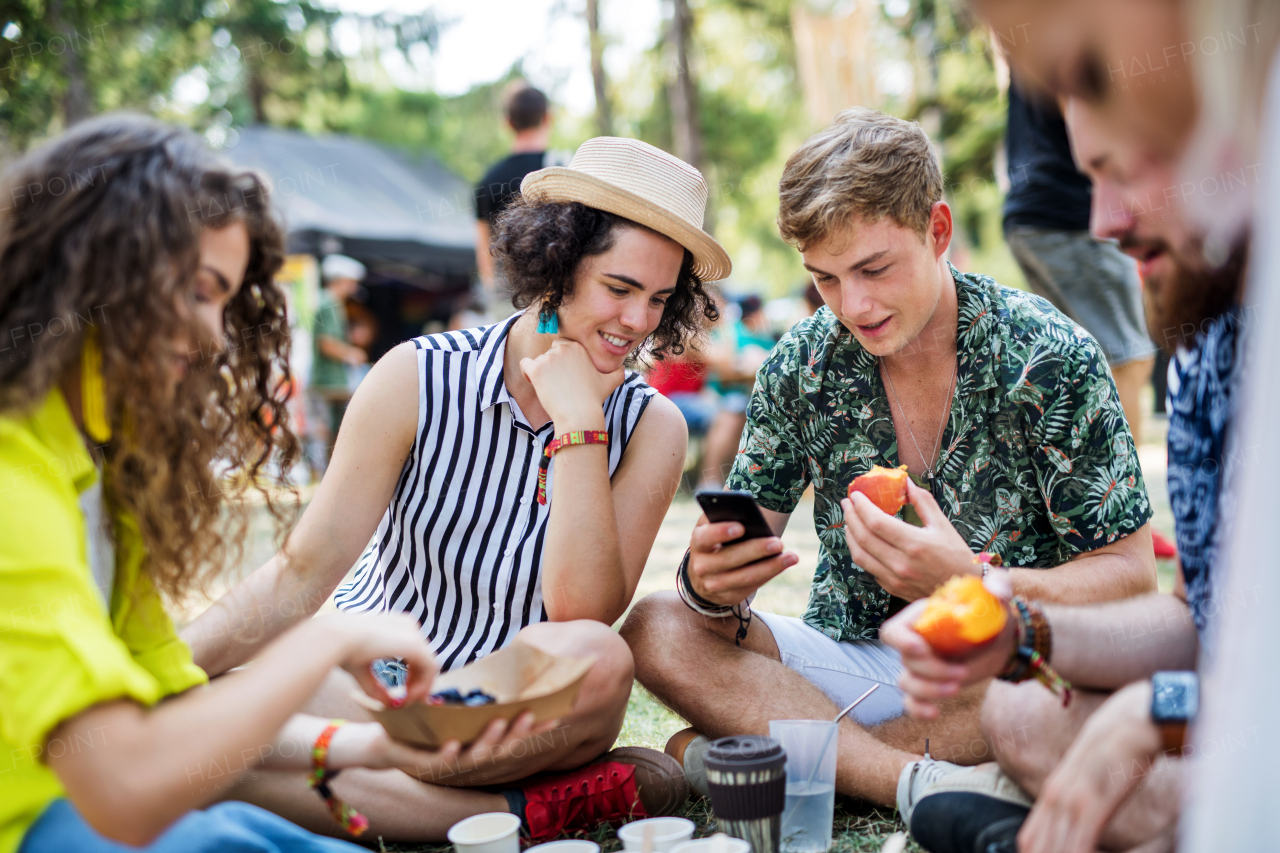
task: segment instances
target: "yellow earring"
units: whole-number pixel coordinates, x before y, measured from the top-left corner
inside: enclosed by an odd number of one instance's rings
[[[81,409],[84,429],[87,435],[97,444],[104,444],[111,438],[111,430],[106,414],[106,397],[102,371],[103,355],[95,330],[90,328],[83,345],[81,359]]]

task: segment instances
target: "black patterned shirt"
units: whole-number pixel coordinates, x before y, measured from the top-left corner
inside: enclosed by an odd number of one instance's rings
[[[945,514],[973,551],[999,553],[1008,567],[1050,568],[1129,535],[1151,519],[1151,511],[1133,440],[1103,354],[1094,338],[1039,297],[997,285],[991,278],[952,270],[958,298],[958,371],[956,389],[943,437],[933,492]],[[874,639],[889,610],[890,596],[871,575],[853,563],[845,540],[841,502],[851,481],[874,465],[899,466],[894,426],[876,358],[824,307],[784,336],[757,374],[741,443],[726,488],[750,491],[763,508],[790,514],[810,482],[815,488],[814,520],[822,548],[804,621],[836,640]]]

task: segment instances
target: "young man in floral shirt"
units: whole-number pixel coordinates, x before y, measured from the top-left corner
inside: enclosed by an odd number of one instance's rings
[[[799,250],[827,305],[784,337],[757,375],[740,450],[726,487],[751,492],[777,535],[728,544],[742,534],[741,524],[698,522],[674,593],[653,595],[636,605],[622,630],[632,647],[639,681],[694,726],[668,744],[696,786],[706,738],[765,731],[773,718],[829,719],[872,685],[880,687],[841,724],[837,784],[839,792],[890,805],[901,772],[931,744],[961,764],[990,760],[978,716],[985,683],[959,692],[927,723],[903,715],[899,657],[877,640],[880,623],[906,603],[926,596],[951,576],[981,572],[975,553],[1000,554],[1018,594],[1040,601],[1080,603],[1116,599],[1156,590],[1149,522],[1151,512],[1136,453],[1104,356],[1094,339],[1040,298],[999,286],[988,277],[958,272],[944,259],[954,228],[937,160],[920,126],[864,109],[847,110],[790,157],[781,182],[779,230]],[[799,560],[780,541],[789,515],[810,483],[822,551],[804,619],[750,612],[749,600],[762,585]],[[909,486],[909,520],[887,516],[861,495],[847,499],[848,483],[871,467],[905,464],[917,483]]]

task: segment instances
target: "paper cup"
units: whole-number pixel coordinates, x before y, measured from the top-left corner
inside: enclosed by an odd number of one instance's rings
[[[448,839],[459,853],[520,853],[519,838],[520,818],[512,813],[500,812],[476,815],[454,824],[447,832]]]
[[[752,853],[752,845],[745,840],[720,833],[713,836],[685,842],[677,845],[671,849],[670,853]]]
[[[625,824],[617,830],[617,836],[626,851],[641,851],[643,847],[643,840],[646,827],[652,827],[652,853],[667,853],[676,846],[691,839],[696,825],[688,819],[676,817],[660,817],[640,820]]]
[[[592,841],[581,839],[565,839],[532,846],[526,849],[524,853],[575,853],[599,853],[600,849],[599,845]]]

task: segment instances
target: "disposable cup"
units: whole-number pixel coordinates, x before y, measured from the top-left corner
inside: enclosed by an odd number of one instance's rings
[[[463,820],[453,825],[447,832],[447,837],[458,853],[520,853],[519,841],[520,819],[515,814],[503,812],[479,814]]]
[[[832,845],[832,838],[838,735],[838,724],[830,721],[808,720],[779,720],[770,722],[770,736],[781,743],[788,756],[786,768],[786,802],[782,816],[780,846],[782,853],[825,853]]]
[[[689,841],[677,845],[671,849],[670,853],[752,853],[752,846],[747,840],[720,833],[713,836]]]
[[[600,849],[599,845],[594,842],[583,839],[564,839],[531,846],[524,853],[564,853],[599,853]]]
[[[652,853],[667,853],[677,845],[690,840],[696,827],[692,821],[678,817],[660,817],[639,820],[627,823],[618,829],[617,836],[626,851],[641,851],[643,847],[643,838],[646,827],[652,827]]]

